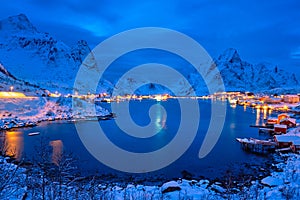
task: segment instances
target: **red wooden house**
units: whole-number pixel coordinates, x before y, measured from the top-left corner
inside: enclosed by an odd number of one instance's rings
[[[285,118],[281,120],[280,123],[281,125],[285,125],[290,128],[291,127],[296,127],[296,119],[292,118]]]
[[[297,144],[297,141],[300,141],[300,137],[295,135],[275,135],[274,137],[274,141],[276,142],[278,147],[280,148],[284,148],[289,147],[295,143]]]
[[[300,140],[295,140],[297,141],[293,141],[293,144],[291,146],[292,151],[295,152],[299,152],[300,150]]]
[[[287,130],[287,125],[285,125],[275,124],[274,127],[274,133],[277,134],[286,134]]]

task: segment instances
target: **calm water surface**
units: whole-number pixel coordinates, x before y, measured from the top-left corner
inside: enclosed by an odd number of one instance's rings
[[[240,106],[234,107],[227,106],[226,121],[221,135],[217,143],[211,152],[203,159],[198,159],[198,154],[209,124],[210,116],[211,102],[207,100],[199,100],[200,112],[200,117],[199,128],[195,139],[190,147],[177,161],[165,168],[158,171],[145,174],[138,174],[142,177],[161,176],[168,178],[182,177],[182,171],[186,170],[196,178],[203,176],[209,178],[223,177],[228,169],[235,173],[246,170],[245,163],[255,164],[259,165],[270,161],[271,158],[252,154],[245,152],[241,149],[239,143],[234,139],[237,137],[249,137],[262,138],[266,136],[260,136],[257,129],[248,127],[251,124],[258,124],[271,113],[266,112]],[[52,155],[53,162],[55,162],[55,155],[63,151],[72,152],[73,156],[78,159],[78,166],[81,172],[88,175],[99,174],[113,174],[122,179],[123,176],[136,176],[136,174],[129,174],[116,171],[104,165],[94,158],[86,149],[82,143],[77,133],[74,122],[47,122],[33,128],[26,128],[7,131],[5,133],[11,149],[15,150],[17,159],[23,158],[31,159],[36,153],[41,140],[50,147]],[[132,118],[137,125],[144,126],[151,122],[148,114],[150,106],[157,104],[163,105],[167,113],[157,112],[155,118],[158,128],[162,128],[160,132],[151,138],[146,139],[134,138],[124,133],[119,129],[114,120],[108,120],[99,122],[107,137],[116,145],[126,150],[134,152],[150,152],[161,148],[173,139],[179,126],[180,118],[180,109],[177,100],[172,100],[157,102],[153,100],[146,100],[142,101],[130,101],[130,111]],[[41,134],[37,136],[27,136],[32,132],[40,132]],[[110,104],[103,103],[102,106],[110,109]],[[80,123],[91,123],[86,121]],[[117,114],[117,117],[122,117]]]

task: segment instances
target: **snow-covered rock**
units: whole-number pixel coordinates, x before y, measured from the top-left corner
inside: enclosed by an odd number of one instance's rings
[[[219,185],[217,184],[213,184],[212,186],[211,184],[211,189],[212,189],[220,193],[225,193],[226,191],[226,189],[225,189]]]
[[[261,181],[262,184],[272,187],[273,186],[278,186],[283,184],[284,183],[283,180],[277,178],[271,177],[273,176],[270,176],[266,177],[263,179]]]
[[[260,181],[256,181],[250,188],[245,188],[244,192],[237,195],[243,196],[249,199],[271,199],[269,200],[276,199],[299,199],[300,193],[300,177],[299,175],[300,157],[298,154],[281,154],[287,161],[277,164],[279,170],[271,173],[271,176],[266,177]]]
[[[100,199],[158,199],[166,200],[173,199],[232,199],[236,200],[243,199],[265,199],[269,200],[278,199],[299,199],[300,193],[299,170],[300,156],[293,154],[286,154],[287,161],[278,166],[283,170],[280,172],[275,172],[261,181],[257,180],[252,182],[250,187],[243,186],[242,188],[236,190],[237,192],[232,193],[220,186],[220,183],[215,183],[205,189],[200,185],[210,183],[205,180],[196,181],[185,180],[171,181],[164,183],[161,187],[129,184],[122,187],[116,183],[110,183],[109,185],[101,184],[87,184],[84,182],[74,182],[70,185],[64,184],[60,186],[55,182],[47,181],[47,184],[45,185],[46,197],[52,197],[53,191],[62,192],[60,198],[67,199],[89,199],[93,198]],[[4,192],[0,193],[0,199],[19,199],[26,196],[30,199],[35,199],[41,197],[41,188],[27,187],[33,181],[38,187],[42,182],[40,176],[33,176],[31,173],[26,176],[26,172],[24,168],[18,168],[16,164],[7,163],[5,159],[0,156],[0,174],[5,175],[11,181],[6,186]],[[2,176],[0,176],[0,183],[6,183]],[[14,176],[10,176],[11,171],[17,170]],[[273,187],[268,187],[263,184],[271,185]],[[38,167],[34,171],[39,171]]]
[[[171,182],[164,183],[161,187],[161,189],[162,193],[166,193],[176,191],[180,191],[181,189],[181,188],[177,182],[175,181],[169,181]]]

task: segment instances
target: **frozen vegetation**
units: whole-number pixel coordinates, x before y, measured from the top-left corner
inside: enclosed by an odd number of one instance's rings
[[[52,173],[46,172],[43,164],[33,170],[28,168],[20,167],[19,165],[10,163],[6,161],[9,158],[0,157],[0,199],[73,199],[154,199],[248,199],[297,199],[299,196],[300,176],[299,178],[300,160],[299,154],[286,154],[281,156],[286,160],[282,163],[277,164],[278,169],[269,176],[260,180],[252,181],[248,187],[247,183],[241,184],[237,187],[233,185],[230,179],[223,183],[216,182],[205,180],[180,180],[167,182],[159,186],[150,186],[120,183],[114,183],[106,184],[94,177],[88,179],[77,176],[73,176],[67,172],[71,165],[67,164],[71,159],[60,159],[61,167],[57,166],[57,170]]]

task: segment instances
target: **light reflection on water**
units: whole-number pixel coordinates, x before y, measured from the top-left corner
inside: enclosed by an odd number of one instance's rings
[[[261,109],[257,108],[255,112],[256,112],[256,120],[255,125],[260,125],[265,124],[265,120],[270,116],[272,115],[272,111],[271,109],[267,110],[269,109]]]
[[[255,125],[259,125],[261,120],[260,116],[261,112],[260,114],[260,109],[257,108],[256,111],[256,121]]]
[[[263,119],[266,120],[267,118],[267,109],[263,109]]]
[[[222,134],[217,144],[213,150],[206,158],[199,160],[198,155],[199,148],[202,144],[203,136],[206,132],[208,123],[210,118],[210,101],[201,101],[200,106],[201,116],[199,130],[196,138],[190,149],[175,163],[160,172],[170,177],[180,177],[180,171],[185,170],[191,172],[195,175],[201,175],[211,177],[219,176],[226,171],[226,167],[232,163],[236,163],[236,165],[242,168],[241,162],[250,162],[252,158],[257,162],[262,162],[266,159],[243,151],[235,140],[236,137],[260,137],[257,129],[248,127],[251,124],[263,124],[263,118],[267,118],[270,113],[258,109],[238,106],[234,109],[228,105],[227,115],[226,120]],[[83,172],[90,173],[90,171],[99,171],[107,173],[115,172],[101,164],[90,155],[82,144],[77,134],[73,123],[61,122],[47,123],[41,124],[37,127],[24,129],[19,129],[20,132],[6,131],[7,137],[12,149],[16,148],[16,158],[21,159],[23,150],[28,155],[32,155],[35,151],[33,147],[41,137],[45,137],[47,143],[52,149],[50,157],[53,163],[58,164],[59,158],[63,151],[68,151],[78,158]],[[180,119],[180,111],[174,109],[176,101],[158,102],[168,109],[166,113],[158,106],[154,113],[155,129],[160,130],[160,134],[158,134],[154,141],[147,141],[146,145],[134,140],[130,143],[132,139],[125,136],[115,125],[114,120],[101,121],[103,128],[107,131],[113,142],[117,143],[120,147],[126,147],[130,150],[139,148],[142,150],[155,150],[168,143],[172,138],[172,134],[176,133]],[[149,121],[148,108],[150,103],[152,106],[154,102],[148,102],[144,101],[140,102],[133,102],[132,109],[134,120],[138,120],[142,125],[146,125]],[[40,132],[41,134],[37,136],[27,136],[31,132]],[[147,108],[145,112],[142,111]]]
[[[156,112],[155,118],[156,116],[155,120],[156,132],[162,131],[161,130],[166,128],[166,119],[167,117],[165,111],[164,113],[161,107],[156,107],[155,113]]]
[[[52,148],[52,162],[57,165],[59,165],[60,160],[63,152],[63,144],[62,140],[52,140],[54,141],[50,141],[49,144]]]
[[[19,131],[6,131],[5,134],[5,136],[7,144],[6,148],[6,152],[8,156],[13,156],[18,159],[19,159],[22,157],[22,153],[24,148],[24,142],[23,133]]]

